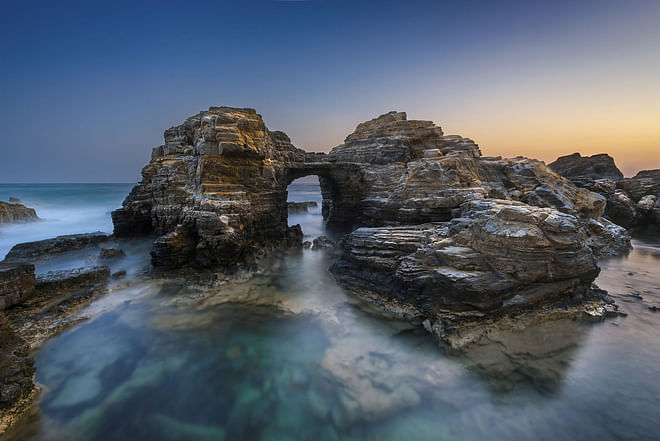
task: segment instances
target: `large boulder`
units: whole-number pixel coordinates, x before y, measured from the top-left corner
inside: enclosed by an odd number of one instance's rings
[[[332,270],[339,282],[351,290],[362,291],[370,297],[385,297],[424,316],[431,316],[442,311],[490,311],[535,303],[568,295],[572,296],[584,294],[599,272],[594,255],[586,241],[586,236],[577,217],[552,209],[534,207],[518,202],[499,200],[476,200],[463,204],[460,216],[449,222],[433,223],[401,227],[359,228],[344,239],[342,258],[334,265]]]
[[[32,208],[27,207],[19,203],[9,203],[0,201],[0,224],[9,223],[24,223],[39,220],[35,210]]]
[[[590,156],[581,156],[579,152],[569,155],[560,157],[555,161],[549,164],[550,168],[562,176],[567,178],[575,182],[580,182],[587,184],[594,181],[603,180],[607,180],[618,181],[624,178],[623,174],[615,164],[614,159],[607,154],[598,154]]]
[[[443,339],[446,334],[461,333],[461,323],[485,317],[502,316],[508,313],[581,303],[590,300],[592,283],[600,271],[588,242],[591,232],[587,231],[577,217],[551,208],[540,208],[518,202],[499,200],[476,200],[462,204],[460,216],[448,222],[430,223],[412,226],[365,228],[357,229],[344,239],[342,257],[330,268],[338,282],[347,290],[390,314],[419,322],[444,323],[437,335]]]
[[[660,226],[660,218],[656,216],[655,207],[660,196],[660,170],[649,170],[641,171],[635,176],[631,178],[625,178],[615,164],[613,158],[605,154],[594,155],[590,157],[583,157],[578,153],[561,157],[549,164],[550,168],[577,185],[598,193],[606,199],[604,217],[626,228],[637,228],[652,224]]]

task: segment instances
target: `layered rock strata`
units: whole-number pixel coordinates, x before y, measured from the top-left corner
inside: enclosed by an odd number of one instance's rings
[[[36,393],[33,381],[34,371],[34,361],[30,353],[29,345],[14,332],[3,312],[0,310],[0,434],[28,407]]]
[[[356,130],[328,154],[307,153],[293,146],[285,133],[268,131],[260,115],[251,109],[213,107],[164,132],[165,144],[154,149],[151,162],[142,170],[143,181],[128,195],[121,208],[113,213],[116,236],[127,236],[143,233],[154,233],[158,236],[152,249],[153,265],[167,267],[187,265],[230,267],[251,262],[267,247],[300,245],[297,232],[288,230],[287,219],[286,189],[291,180],[308,175],[319,175],[323,199],[322,213],[330,225],[351,229],[362,226],[400,225],[447,221],[458,215],[461,204],[474,199],[503,199],[520,201],[530,205],[557,209],[565,213],[599,222],[605,208],[604,197],[574,185],[548,169],[541,161],[520,157],[511,159],[485,158],[472,140],[455,135],[447,135],[430,121],[410,121],[403,112],[391,112],[357,126]],[[613,230],[609,225],[594,230]],[[606,251],[614,248],[601,245]]]
[[[0,201],[0,224],[9,223],[22,223],[34,221],[39,219],[34,209],[25,206],[17,202],[8,203],[6,202]]]
[[[33,292],[35,285],[34,265],[30,264],[16,264],[10,265],[4,264],[0,264],[0,311],[1,311],[26,300]]]
[[[361,124],[327,155],[307,153],[294,147],[283,132],[270,132],[254,110],[214,107],[165,132],[165,144],[155,149],[150,163],[143,169],[143,182],[131,191],[120,210],[113,213],[116,236],[152,231],[158,235],[151,252],[155,266],[175,267],[187,264],[228,267],[252,262],[265,247],[301,245],[301,227],[287,227],[286,187],[292,180],[311,174],[319,175],[323,200],[322,213],[330,225],[356,230],[344,239],[341,259],[332,267],[337,281],[350,291],[394,313],[430,323],[429,329],[440,329],[441,317],[490,317],[546,305],[601,301],[600,297],[588,294],[598,271],[596,256],[624,253],[630,249],[630,238],[625,229],[603,218],[607,197],[573,184],[535,159],[483,157],[476,143],[458,135],[447,135],[430,121],[408,120],[404,112],[391,112]],[[599,160],[584,169],[600,173]],[[610,163],[606,175],[619,177]]]
[[[579,186],[600,194],[606,199],[606,206],[604,216],[617,224],[627,228],[638,228],[653,224],[660,227],[660,170],[648,170],[642,171],[632,178],[625,178],[610,156],[605,154],[600,154],[586,157],[577,153],[561,157],[548,166],[562,176],[567,178]]]
[[[18,263],[33,262],[39,260],[45,259],[68,252],[78,250],[107,241],[109,238],[106,234],[99,232],[94,233],[89,233],[58,236],[54,238],[31,242],[20,243],[14,246],[5,256],[4,263]]]
[[[35,276],[35,265],[26,263],[13,264],[0,264],[0,435],[29,406],[37,391],[34,381],[34,361],[30,354],[31,350],[41,345],[45,340],[81,320],[72,318],[78,308],[92,300],[96,294],[103,291],[103,287],[111,272],[107,266],[88,267],[69,270],[53,271]],[[55,242],[45,241],[47,245]]]
[[[154,265],[169,267],[191,264],[198,266],[222,266],[230,268],[238,264],[253,261],[265,247],[300,245],[297,232],[288,230],[287,221],[286,187],[296,178],[310,174],[323,174],[327,179],[346,170],[331,170],[315,156],[294,147],[285,133],[268,130],[261,117],[252,109],[213,107],[186,120],[182,125],[170,128],[165,133],[165,144],[154,149],[151,162],[142,170],[142,181],[124,201],[122,208],[112,213],[115,236],[126,236],[154,232],[158,237],[152,251]],[[325,180],[322,184],[325,197],[331,197],[336,191]],[[345,208],[341,198],[333,198],[334,210]],[[346,194],[349,205],[354,195]]]
[[[599,272],[595,257],[587,241],[587,235],[576,217],[550,208],[540,208],[518,202],[499,200],[477,200],[463,203],[460,215],[450,221],[409,226],[370,228],[358,228],[344,239],[342,256],[331,268],[338,282],[350,291],[396,315],[416,320],[447,323],[444,328],[455,329],[461,320],[504,314],[517,310],[555,302],[579,303],[587,298],[592,283]]]

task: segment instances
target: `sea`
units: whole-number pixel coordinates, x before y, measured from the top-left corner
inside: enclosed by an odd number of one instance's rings
[[[597,284],[614,296],[622,315],[597,322],[564,320],[493,335],[490,340],[460,355],[444,352],[424,330],[401,321],[381,317],[345,293],[327,270],[339,252],[335,249],[309,249],[277,254],[260,274],[229,279],[208,286],[149,274],[149,239],[122,243],[128,257],[112,264],[114,270],[127,269],[128,278],[111,282],[107,292],[77,314],[86,319],[53,338],[35,352],[36,380],[42,390],[32,409],[3,437],[8,440],[158,440],[312,440],[317,441],[516,440],[660,440],[660,234],[635,237],[630,255],[602,260]],[[0,185],[0,200],[17,197],[36,210],[41,222],[0,227],[0,258],[16,243],[75,233],[112,230],[110,211],[119,207],[133,184],[89,184]],[[320,210],[321,196],[318,184],[292,184],[289,188],[289,201],[316,201],[320,205],[306,213],[291,215],[288,223],[301,225],[307,241],[327,234]],[[88,257],[79,254],[37,265],[37,271],[84,265]]]

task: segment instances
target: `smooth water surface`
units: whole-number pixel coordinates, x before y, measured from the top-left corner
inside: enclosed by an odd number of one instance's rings
[[[112,285],[110,293],[81,312],[91,319],[51,340],[37,354],[37,381],[44,387],[36,409],[6,436],[12,440],[501,440],[660,440],[660,314],[651,309],[660,306],[660,241],[657,236],[635,241],[635,249],[628,257],[605,260],[598,284],[612,293],[626,316],[595,323],[566,320],[493,337],[493,344],[478,346],[460,358],[444,355],[424,331],[368,313],[340,289],[327,271],[337,250],[303,250],[277,257],[261,275],[245,280],[234,280],[209,288],[174,280],[154,279],[136,274],[121,284]],[[290,218],[290,224],[301,223],[307,240],[324,233],[320,210]],[[317,187],[292,185],[289,200],[321,200]],[[147,253],[137,246],[132,254]]]

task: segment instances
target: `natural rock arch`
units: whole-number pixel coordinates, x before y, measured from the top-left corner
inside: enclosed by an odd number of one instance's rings
[[[165,144],[154,149],[151,162],[142,170],[143,181],[133,189],[120,208],[112,214],[116,236],[154,233],[158,236],[152,250],[154,266],[176,267],[184,265],[229,267],[252,261],[262,248],[299,245],[301,238],[300,231],[287,226],[286,188],[294,179],[309,175],[319,175],[323,198],[323,213],[329,225],[343,227],[410,225],[446,221],[461,215],[460,206],[468,201],[484,199],[503,199],[522,202],[532,206],[553,208],[585,219],[596,219],[602,215],[605,204],[603,197],[575,186],[548,169],[542,162],[521,157],[510,159],[482,157],[478,147],[471,139],[444,135],[441,128],[428,121],[409,121],[403,112],[391,112],[357,126],[356,130],[328,154],[306,152],[293,146],[286,133],[268,130],[261,117],[252,109],[212,107],[165,131]],[[599,238],[609,233],[607,225],[600,228]]]

